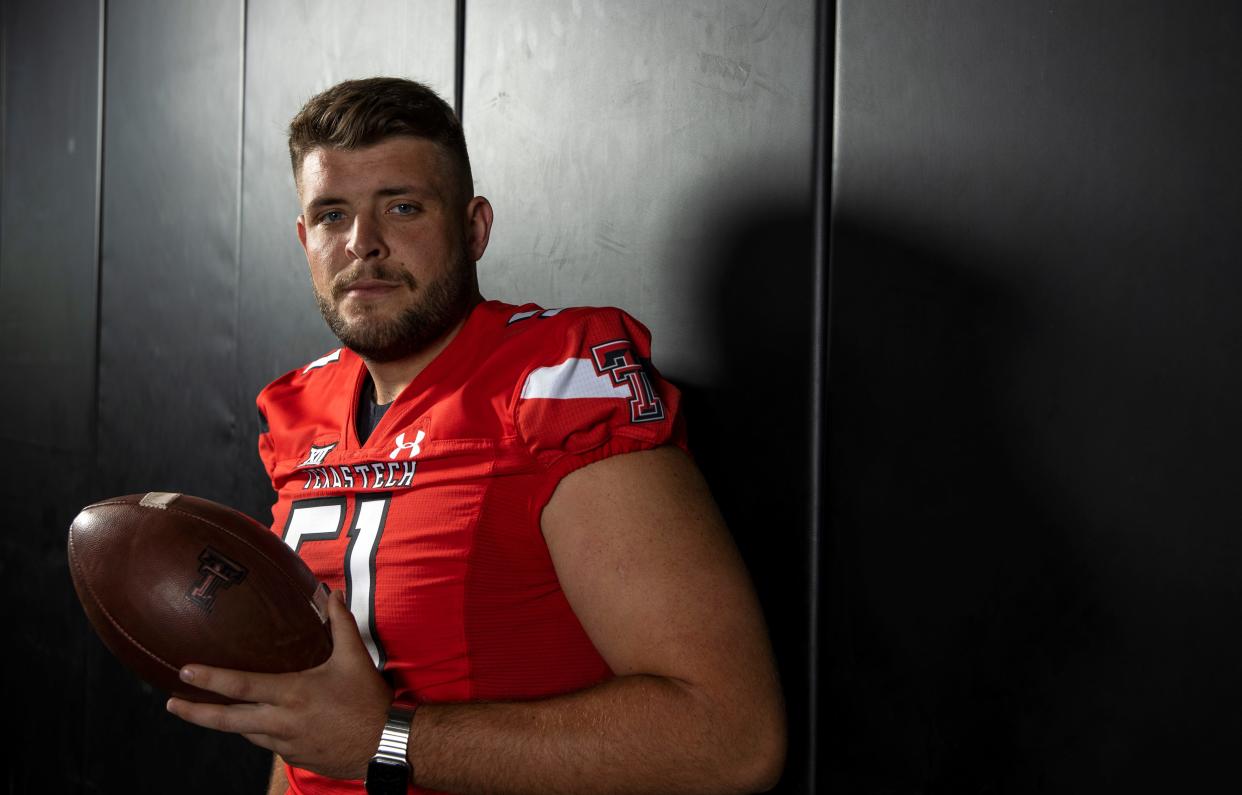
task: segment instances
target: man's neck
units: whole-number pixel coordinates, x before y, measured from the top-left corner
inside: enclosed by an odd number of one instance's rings
[[[374,362],[364,357],[364,362],[371,376],[374,386],[376,403],[382,405],[392,402],[450,343],[461,330],[473,310],[484,299],[477,297],[467,310],[453,327],[433,343],[409,357],[388,362]]]

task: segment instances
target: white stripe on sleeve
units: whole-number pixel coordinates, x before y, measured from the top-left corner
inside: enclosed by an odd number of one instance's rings
[[[527,376],[520,397],[524,399],[538,398],[553,399],[596,398],[610,398],[629,399],[633,396],[628,386],[615,386],[609,376],[597,374],[591,360],[580,358],[570,358],[558,365],[536,369]]]

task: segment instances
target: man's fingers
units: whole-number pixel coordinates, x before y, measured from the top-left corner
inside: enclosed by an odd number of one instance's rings
[[[342,591],[334,591],[328,598],[328,610],[334,649],[345,649],[354,656],[361,654],[369,656],[361,637],[356,620],[351,612],[345,605]]]
[[[279,678],[289,674],[267,674],[239,671],[200,665],[187,665],[182,668],[180,674],[182,680],[198,688],[216,693],[238,701],[258,703],[276,703],[279,695],[285,689],[280,686]]]
[[[271,735],[258,733],[244,733],[240,735],[253,744],[270,751],[276,752],[276,748],[281,742]]]
[[[259,735],[274,733],[276,728],[273,724],[273,715],[270,706],[259,704],[221,705],[192,702],[173,696],[166,704],[166,708],[169,712],[186,721],[205,728],[234,733]]]

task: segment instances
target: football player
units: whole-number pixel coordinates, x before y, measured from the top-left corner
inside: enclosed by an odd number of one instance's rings
[[[264,424],[258,447],[277,496],[273,528],[335,592],[328,606],[335,651],[324,665],[304,672],[271,675],[187,665],[181,676],[194,685],[247,703],[225,706],[170,699],[169,711],[200,726],[241,734],[277,755],[270,791],[304,793],[385,792],[744,792],[770,788],[780,775],[786,745],[783,704],[767,634],[747,573],[686,446],[678,391],[651,366],[648,329],[620,310],[508,304],[480,297],[475,266],[487,247],[494,212],[487,199],[475,195],[462,129],[451,109],[428,88],[412,81],[379,78],[344,82],[311,99],[291,123],[289,144],[301,210],[296,224],[320,310],[344,346],[273,381],[257,398]]]

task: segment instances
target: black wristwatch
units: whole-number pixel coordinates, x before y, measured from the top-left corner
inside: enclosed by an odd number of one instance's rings
[[[410,729],[416,706],[394,703],[390,709],[376,753],[369,762],[365,780],[367,795],[405,795],[413,776],[413,771],[406,757]]]

